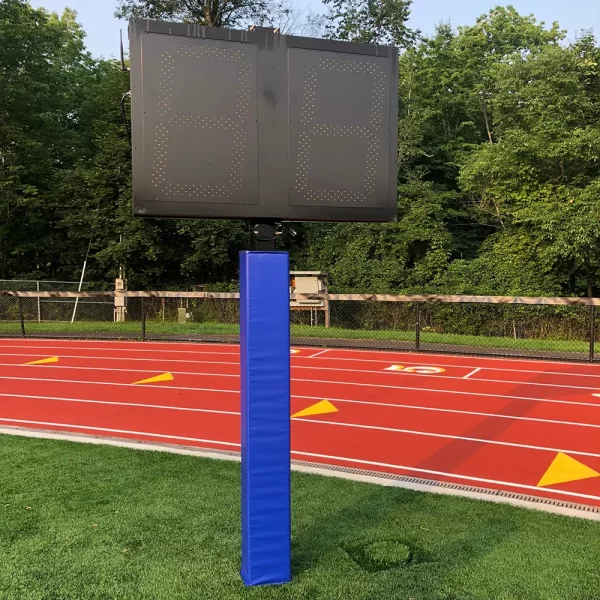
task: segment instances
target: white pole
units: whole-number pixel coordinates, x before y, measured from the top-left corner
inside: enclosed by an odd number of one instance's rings
[[[78,288],[78,292],[81,292],[86,269],[87,261],[91,245],[91,237],[90,240],[87,251],[82,270],[82,272]],[[71,321],[71,324],[73,324],[75,319],[78,303],[79,298],[76,298],[74,309]]]
[[[40,299],[38,296],[37,300],[37,304],[38,320],[39,324],[41,321],[41,310]],[[40,290],[40,284],[39,280],[37,281],[36,282],[37,292],[41,291]]]

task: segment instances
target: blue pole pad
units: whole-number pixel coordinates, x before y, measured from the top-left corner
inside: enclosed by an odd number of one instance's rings
[[[291,581],[291,508],[290,399],[290,333],[289,256],[283,252],[240,252],[241,427],[242,481],[242,579],[247,586],[285,583]]]

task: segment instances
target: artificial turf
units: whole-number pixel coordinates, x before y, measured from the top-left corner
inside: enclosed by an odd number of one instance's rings
[[[277,587],[244,588],[240,578],[240,471],[237,463],[148,451],[7,436],[0,438],[0,600],[228,600],[239,599],[370,600],[595,600],[600,598],[600,523],[478,501],[391,488],[314,475],[293,473],[293,583]]]

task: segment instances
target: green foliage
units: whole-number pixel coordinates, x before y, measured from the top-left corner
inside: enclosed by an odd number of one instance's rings
[[[6,0],[0,4],[0,37],[3,46],[0,59],[0,276],[5,277],[13,273],[29,274],[44,269],[56,269],[66,241],[58,230],[60,226],[57,214],[61,209],[62,200],[56,189],[61,185],[61,173],[74,166],[85,146],[83,116],[87,87],[94,82],[94,61],[84,52],[83,33],[75,23],[73,11],[65,11],[62,17],[33,9],[23,0]]]
[[[600,263],[598,244],[600,236],[600,175],[597,168],[600,155],[600,81],[597,70],[600,53],[592,38],[587,37],[566,48],[551,45],[527,56],[514,56],[510,63],[496,65],[497,90],[492,102],[498,139],[497,143],[481,145],[464,161],[460,182],[464,190],[471,194],[481,212],[491,211],[501,227],[497,245],[518,249],[518,256],[534,256],[537,269],[554,277],[565,287],[580,291],[593,291]]]
[[[407,27],[406,22],[410,14],[410,6],[413,0],[323,0],[324,4],[329,6],[328,23],[326,29],[329,37],[343,40],[366,43],[390,43],[405,47],[415,40],[416,34]]]
[[[180,21],[218,27],[234,27],[242,22],[254,19],[262,22],[268,13],[269,0],[129,0],[118,0],[116,18],[146,18],[162,20]]]
[[[508,7],[497,7],[458,31],[442,23],[433,36],[420,38],[406,26],[410,0],[324,0],[330,11],[325,18],[326,36],[345,40],[397,44],[403,48],[399,61],[398,221],[390,224],[299,224],[297,238],[285,233],[279,245],[290,251],[294,268],[329,271],[334,291],[577,295],[599,293],[600,255],[600,48],[590,33],[567,45],[557,23],[547,26]],[[251,245],[245,224],[227,221],[137,220],[131,214],[131,155],[120,112],[120,102],[130,83],[115,61],[95,60],[84,49],[84,34],[71,10],[60,16],[30,6],[25,0],[0,1],[0,168],[0,278],[44,278],[77,279],[90,239],[91,248],[87,279],[94,285],[109,285],[123,265],[130,287],[236,286],[238,251]],[[250,20],[265,23],[289,14],[287,0],[159,0],[119,0],[118,16],[141,16],[225,26],[241,26]]]

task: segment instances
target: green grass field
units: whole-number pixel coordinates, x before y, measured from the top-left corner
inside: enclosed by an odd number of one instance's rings
[[[421,331],[421,344],[442,344],[450,346],[463,346],[545,352],[576,353],[586,354],[589,350],[589,343],[585,341],[544,339],[516,339],[509,337],[492,337]],[[112,323],[108,322],[85,321],[72,324],[68,322],[26,322],[26,332],[31,335],[49,333],[73,336],[94,334],[131,335],[141,336],[141,322]],[[326,328],[322,326],[292,325],[292,336],[310,338],[366,340],[403,341],[415,343],[415,331],[345,329],[336,327]],[[234,324],[210,323],[191,323],[182,324],[158,321],[148,321],[146,328],[148,336],[157,335],[238,335],[239,327]],[[20,336],[20,325],[15,322],[7,323],[0,323],[0,333],[13,333]]]
[[[600,598],[600,523],[558,516],[508,506],[293,473],[293,582],[285,586],[245,589],[240,580],[240,475],[238,463],[119,448],[5,436],[0,438],[0,556],[0,600],[231,600],[235,599],[376,600],[594,600]]]

